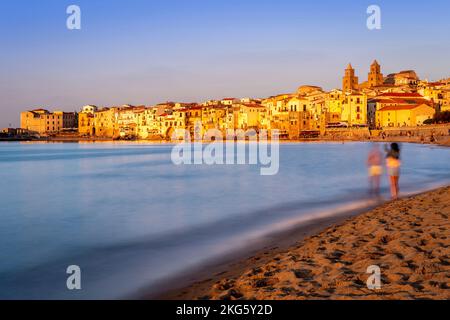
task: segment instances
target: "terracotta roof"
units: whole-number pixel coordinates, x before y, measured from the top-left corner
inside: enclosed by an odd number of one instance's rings
[[[432,102],[422,97],[418,98],[414,97],[396,98],[397,97],[382,98],[376,97],[368,100],[370,101],[367,101],[371,103],[375,102],[379,102],[383,104],[387,104],[408,105],[425,104],[429,105],[433,103]]]
[[[377,102],[390,103],[394,103],[396,102],[392,99],[387,98],[383,99],[379,98],[372,98],[374,99],[370,99],[367,101],[371,103],[373,102]]]
[[[423,96],[417,93],[403,93],[394,92],[390,93],[383,93],[377,96],[386,97],[384,96],[391,97],[412,97],[423,98]]]
[[[430,82],[426,84],[429,86],[440,86],[445,84],[441,82],[440,82]]]
[[[423,98],[403,98],[405,99],[397,98],[392,98],[394,99],[389,99],[395,101],[396,103],[403,104],[429,104],[430,102],[430,101]]]
[[[380,109],[379,111],[388,111],[405,110],[411,110],[416,108],[424,104],[412,104],[414,105],[408,104],[410,105],[403,105],[387,106]]]

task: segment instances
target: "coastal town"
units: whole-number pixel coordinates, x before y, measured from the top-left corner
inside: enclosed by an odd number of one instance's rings
[[[129,105],[105,107],[91,105],[83,106],[79,112],[50,111],[43,107],[21,112],[20,117],[20,128],[7,128],[2,131],[3,137],[31,137],[39,139],[48,139],[66,136],[89,140],[103,139],[146,140],[164,141],[172,139],[177,129],[184,129],[193,134],[197,123],[201,124],[202,134],[211,129],[219,130],[225,137],[228,130],[269,130],[278,130],[280,139],[294,140],[323,137],[328,138],[347,136],[373,137],[401,131],[406,135],[414,135],[418,128],[425,128],[447,121],[450,110],[450,78],[432,82],[419,78],[415,71],[409,70],[383,75],[381,66],[375,59],[368,69],[367,80],[361,83],[350,62],[344,72],[342,79],[342,88],[325,91],[321,87],[312,85],[301,85],[296,92],[280,94],[266,98],[226,98],[198,103],[166,102],[151,106],[142,105],[138,106]],[[448,127],[445,132],[448,136]]]
[[[38,311],[42,300],[43,314],[65,316],[51,305],[51,301],[102,301],[100,312],[111,311],[117,315],[121,306],[126,317],[138,312],[165,319],[287,319],[311,314],[318,317],[386,315],[390,307],[399,307],[403,318],[444,307],[450,300],[450,41],[450,0],[412,1],[405,0],[387,1],[226,0],[204,1],[174,0],[54,1],[2,0],[0,7],[1,68],[0,97],[0,302],[12,305],[11,312]],[[367,305],[363,313],[351,308],[350,301]],[[81,318],[92,311],[77,306],[73,309]],[[19,308],[16,303],[32,302],[31,308]]]

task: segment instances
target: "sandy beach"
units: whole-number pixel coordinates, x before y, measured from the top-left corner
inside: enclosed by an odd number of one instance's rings
[[[389,202],[365,213],[340,221],[313,235],[300,238],[296,243],[286,248],[274,247],[263,250],[240,262],[228,265],[226,269],[181,290],[164,295],[163,299],[256,299],[260,300],[285,299],[450,299],[450,221],[450,186],[411,197]],[[369,276],[366,269],[373,264],[379,266],[381,273],[381,289],[368,289],[366,283]]]

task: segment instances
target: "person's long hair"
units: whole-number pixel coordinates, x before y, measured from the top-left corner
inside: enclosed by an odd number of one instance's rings
[[[396,143],[392,143],[391,145],[391,149],[396,152],[400,152],[399,145]]]

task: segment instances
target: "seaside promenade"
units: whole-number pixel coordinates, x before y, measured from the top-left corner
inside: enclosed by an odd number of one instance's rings
[[[352,128],[330,129],[323,132],[323,134],[313,138],[295,139],[281,139],[280,142],[296,142],[319,141],[350,141],[385,142],[425,143],[429,143],[447,146],[450,146],[450,124],[441,124],[437,125],[429,125],[413,127],[385,128],[378,130],[370,130],[367,128]],[[160,140],[137,139],[129,140],[120,140],[103,137],[91,137],[81,136],[75,133],[66,133],[47,137],[43,137],[39,139],[34,139],[21,136],[9,136],[0,137],[0,141],[27,141],[50,142],[108,142],[112,141],[152,143],[166,143],[171,141],[166,139]]]

